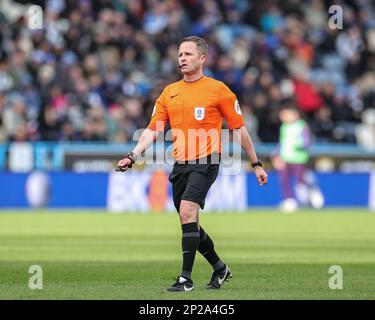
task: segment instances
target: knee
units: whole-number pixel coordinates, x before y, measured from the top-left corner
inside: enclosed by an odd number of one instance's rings
[[[182,201],[180,205],[179,216],[180,216],[181,224],[189,223],[193,222],[197,222],[197,218],[198,212],[199,209],[197,204],[190,202],[186,201]]]

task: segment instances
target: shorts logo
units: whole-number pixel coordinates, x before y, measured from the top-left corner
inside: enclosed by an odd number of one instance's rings
[[[202,121],[204,119],[205,115],[205,107],[195,107],[195,119],[198,121]]]
[[[237,114],[241,115],[242,114],[238,100],[236,98],[235,104],[234,102],[234,107]]]

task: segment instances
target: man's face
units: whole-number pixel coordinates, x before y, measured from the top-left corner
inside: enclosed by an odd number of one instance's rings
[[[296,122],[294,121],[298,120],[299,116],[297,112],[293,110],[287,109],[283,110],[282,110],[279,115],[282,122],[291,123]]]
[[[179,48],[179,53],[178,60],[181,72],[188,75],[193,74],[197,72],[203,68],[203,65],[206,59],[206,55],[201,55],[197,48],[196,43],[192,42],[183,42]]]

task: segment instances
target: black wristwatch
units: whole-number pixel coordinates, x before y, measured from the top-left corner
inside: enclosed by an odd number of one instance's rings
[[[256,166],[262,167],[262,164],[260,160],[259,159],[255,162],[251,163],[251,167],[253,168],[258,167]]]
[[[124,157],[130,159],[132,161],[130,165],[129,164],[128,168],[132,168],[132,164],[134,164],[136,159],[136,157],[133,152],[131,152],[129,153]]]

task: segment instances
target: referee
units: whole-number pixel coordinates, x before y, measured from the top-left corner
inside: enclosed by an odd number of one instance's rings
[[[251,139],[244,123],[239,105],[235,95],[224,83],[203,75],[203,67],[207,57],[208,48],[204,39],[192,35],[182,40],[179,47],[178,58],[179,68],[184,78],[165,87],[155,104],[151,120],[133,151],[118,162],[118,170],[123,172],[130,168],[138,156],[149,147],[169,122],[171,127],[173,142],[173,156],[176,161],[169,178],[173,188],[173,200],[180,219],[182,230],[182,270],[175,283],[170,286],[166,291],[192,291],[194,287],[191,275],[197,249],[211,265],[213,269],[212,278],[206,286],[207,289],[219,289],[224,282],[233,276],[228,266],[221,260],[215,250],[213,241],[204,229],[199,224],[199,209],[204,207],[205,199],[209,189],[216,179],[219,169],[221,150],[221,139],[222,117],[226,119],[229,129],[233,130],[250,160],[255,171],[256,177],[260,185],[267,184],[268,177],[256,155]],[[201,139],[202,133],[207,135]]]

